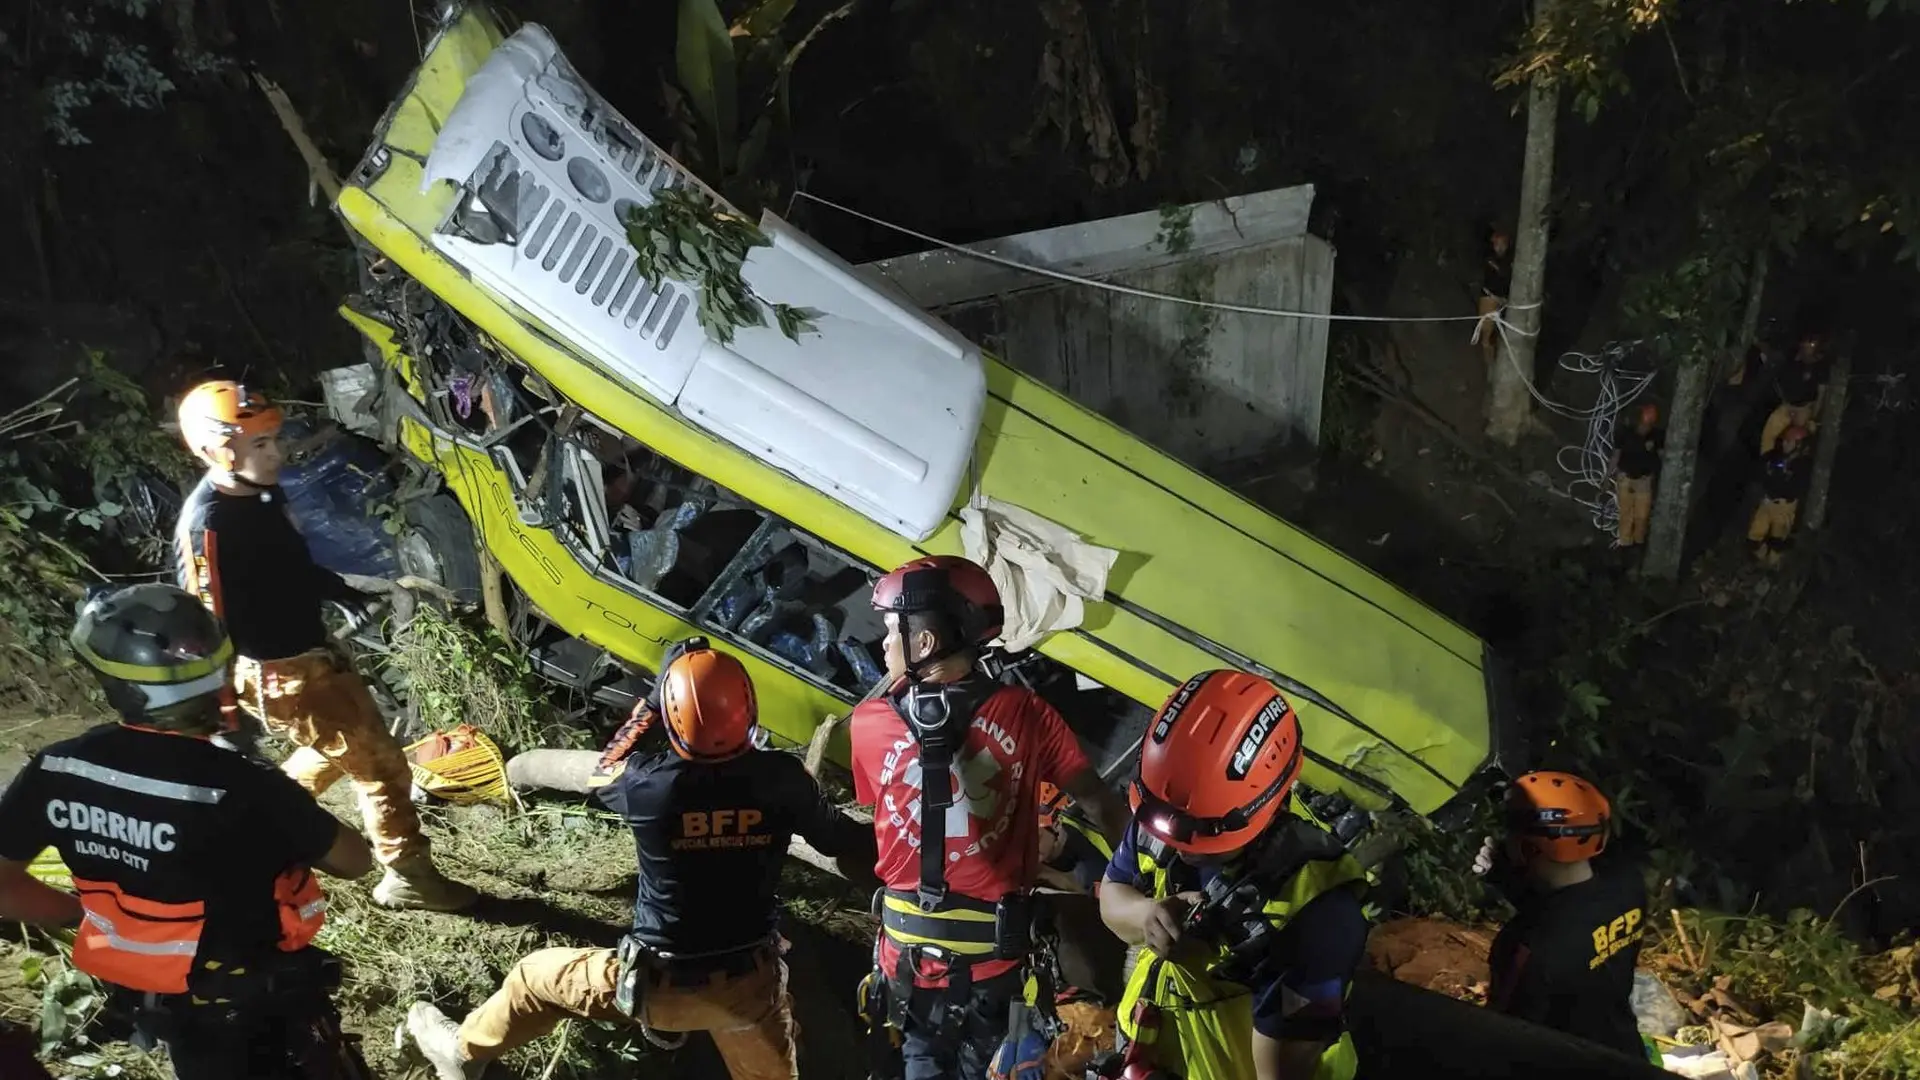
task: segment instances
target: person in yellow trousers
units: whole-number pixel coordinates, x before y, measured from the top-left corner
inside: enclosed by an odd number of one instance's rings
[[[1764,423],[1759,451],[1764,456],[1773,452],[1785,431],[1794,426],[1810,433],[1815,429],[1820,405],[1823,399],[1829,366],[1823,339],[1810,333],[1801,340],[1794,360],[1780,369],[1775,380],[1780,401]]]
[[[318,566],[289,516],[278,481],[284,458],[278,440],[283,414],[262,395],[232,381],[214,381],[195,387],[177,407],[181,434],[188,448],[209,468],[185,502],[176,530],[180,584],[226,624],[237,655],[233,676],[234,702],[297,746],[282,770],[316,797],[344,775],[355,784],[368,834],[385,872],[372,895],[382,906],[450,911],[465,908],[477,899],[473,889],[443,877],[435,867],[411,797],[412,775],[401,746],[389,731],[360,675],[331,647],[321,616],[324,602],[364,603],[371,598],[340,575]],[[392,590],[392,584],[370,578],[357,581],[371,590]]]
[[[1240,671],[1218,670],[1199,674],[1175,691],[1148,727],[1133,788],[1134,818],[1110,865],[1099,898],[1103,921],[1124,943],[1143,946],[1119,1005],[1119,1022],[1129,1047],[1107,1070],[1116,1076],[1158,1075],[1193,1080],[1351,1080],[1359,1065],[1345,1019],[1345,999],[1365,949],[1368,927],[1361,901],[1366,872],[1292,794],[1304,761],[1302,730],[1296,714],[1272,682]]]
[[[1480,347],[1490,377],[1498,357],[1499,331],[1492,318],[1506,305],[1511,286],[1512,270],[1512,253],[1510,236],[1503,230],[1496,228],[1490,232],[1484,261],[1480,295],[1476,299],[1477,311],[1481,318],[1476,325],[1472,341]]]
[[[798,833],[856,883],[871,883],[874,851],[871,829],[836,809],[795,755],[757,748],[757,705],[753,686],[742,662],[696,638],[671,646],[655,689],[634,722],[615,734],[588,782],[598,802],[623,818],[633,832],[640,875],[631,931],[618,949],[548,947],[516,963],[502,987],[458,1024],[427,1001],[411,1005],[405,1027],[440,1080],[478,1080],[490,1062],[550,1032],[566,1017],[635,1025],[650,1042],[667,1049],[679,1045],[661,1033],[709,1032],[733,1080],[797,1080],[796,1032],[778,924],[782,907],[776,894],[791,839]],[[637,752],[638,734],[658,718],[672,751]]]
[[[1782,432],[1774,449],[1763,458],[1760,484],[1762,497],[1749,524],[1748,539],[1753,544],[1756,559],[1769,568],[1778,565],[1796,522],[1799,503],[1808,490],[1811,477],[1811,459],[1805,452],[1809,433],[1796,425]]]
[[[1616,547],[1633,547],[1645,544],[1651,513],[1655,478],[1660,466],[1661,433],[1657,428],[1659,413],[1657,405],[1649,403],[1641,406],[1634,431],[1624,438],[1613,454],[1611,472],[1615,482],[1618,513]]]

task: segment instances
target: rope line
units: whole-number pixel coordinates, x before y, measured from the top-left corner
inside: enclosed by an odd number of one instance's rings
[[[1612,482],[1612,458],[1615,448],[1616,421],[1650,385],[1656,372],[1621,368],[1621,362],[1629,358],[1639,341],[1611,343],[1595,355],[1571,351],[1561,356],[1558,366],[1569,372],[1597,375],[1599,383],[1594,407],[1577,413],[1555,403],[1542,402],[1564,416],[1585,420],[1588,425],[1583,443],[1564,447],[1555,455],[1558,466],[1572,477],[1566,494],[1591,512],[1594,528],[1603,532],[1613,533],[1618,521],[1617,493]]]
[[[1504,304],[1492,313],[1455,316],[1377,316],[1312,312],[1213,301],[1144,289],[1085,277],[1031,264],[948,241],[869,214],[805,191],[796,191],[795,198],[802,198],[876,225],[965,256],[1021,272],[1070,284],[1141,298],[1219,311],[1257,316],[1371,323],[1426,323],[1491,321],[1504,334],[1532,337],[1538,332],[1523,330],[1505,319],[1506,312],[1537,309],[1540,303],[1516,306]]]

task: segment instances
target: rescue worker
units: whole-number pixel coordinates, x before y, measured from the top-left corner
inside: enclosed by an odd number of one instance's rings
[[[1112,859],[1099,900],[1106,925],[1124,941],[1142,947],[1117,1011],[1128,1046],[1115,1068],[1195,1080],[1350,1080],[1358,1062],[1345,1023],[1345,996],[1364,952],[1368,929],[1361,902],[1365,871],[1293,794],[1305,758],[1301,726],[1289,703],[1269,681],[1240,671],[1216,670],[1196,675],[1173,693],[1153,720],[1143,741],[1132,826]]]
[[[311,870],[358,878],[373,866],[368,845],[280,772],[216,743],[232,647],[219,623],[191,596],[170,586],[148,584],[117,589],[86,601],[70,640],[76,655],[97,677],[121,721],[51,745],[33,759],[0,800],[0,918],[57,927],[80,924],[71,952],[74,966],[109,986],[148,1044],[164,1042],[179,1080],[251,1078],[357,1079],[358,1053],[341,1039],[328,991],[338,982],[338,962],[309,944],[324,921],[325,900]],[[77,898],[29,877],[27,864],[51,845],[71,871]]]
[[[1782,431],[1775,448],[1763,458],[1760,481],[1761,499],[1750,522],[1747,535],[1758,561],[1768,568],[1779,564],[1796,521],[1799,502],[1806,495],[1811,479],[1811,458],[1805,453],[1807,431],[1797,426]]]
[[[1623,439],[1612,455],[1610,471],[1615,481],[1618,513],[1616,547],[1632,547],[1645,544],[1652,506],[1654,481],[1659,469],[1662,433],[1657,430],[1659,412],[1657,404],[1647,403],[1640,408],[1633,432]]]
[[[278,481],[283,459],[278,437],[283,414],[260,394],[234,382],[209,382],[190,391],[177,408],[181,433],[189,449],[210,468],[183,506],[176,533],[181,584],[227,624],[237,654],[233,688],[239,703],[297,746],[282,769],[317,798],[344,774],[355,784],[366,828],[385,873],[373,892],[374,901],[388,907],[459,910],[477,899],[473,889],[444,878],[435,867],[411,796],[413,778],[401,747],[389,731],[364,682],[347,661],[332,650],[322,620],[323,602],[364,603],[370,598],[338,574],[318,566],[288,514]],[[392,588],[377,579],[356,579],[371,588]]]
[[[1807,334],[1800,342],[1793,362],[1779,366],[1774,382],[1780,402],[1765,421],[1760,441],[1760,453],[1764,456],[1772,452],[1784,432],[1791,427],[1799,427],[1810,433],[1816,428],[1820,403],[1823,399],[1829,368],[1823,340],[1818,334]]]
[[[1613,860],[1594,862],[1607,849],[1610,803],[1590,782],[1564,772],[1532,772],[1516,779],[1505,799],[1506,833],[1498,855],[1491,837],[1474,867],[1509,896],[1517,912],[1498,933],[1489,952],[1491,1009],[1574,1035],[1637,1058],[1650,1053],[1638,1030],[1631,999],[1637,957],[1645,931],[1646,891],[1637,865]]]
[[[1505,230],[1496,228],[1489,232],[1484,260],[1480,293],[1477,299],[1477,310],[1481,317],[1476,326],[1472,340],[1480,346],[1489,377],[1498,358],[1500,335],[1492,317],[1506,306],[1511,287],[1512,267],[1511,239]]]
[[[496,993],[457,1025],[428,1002],[412,1005],[406,1026],[441,1080],[472,1080],[489,1062],[548,1033],[565,1017],[635,1022],[650,1041],[671,1049],[658,1032],[708,1031],[735,1080],[791,1080],[797,1076],[795,1028],[777,927],[780,905],[775,892],[791,838],[796,832],[820,852],[831,855],[851,881],[871,880],[873,846],[866,826],[836,809],[794,755],[756,748],[757,712],[753,686],[741,662],[696,638],[672,647],[646,710],[663,723],[671,750],[633,757],[641,723],[624,725],[606,751],[592,781],[595,798],[626,820],[635,835],[639,880],[632,930],[618,949],[549,948],[522,958]]]
[[[977,664],[979,650],[999,634],[1003,615],[997,590],[985,569],[961,557],[935,556],[909,562],[876,582],[872,601],[886,624],[885,652],[892,684],[883,695],[856,707],[850,718],[851,762],[858,802],[873,806],[881,891],[875,899],[883,927],[875,946],[875,971],[861,988],[862,1010],[871,1026],[898,1031],[906,1080],[982,1079],[1009,1025],[1010,1006],[1023,992],[1023,971],[1034,949],[1040,782],[1051,782],[1076,799],[1100,833],[1117,840],[1124,821],[1118,800],[1100,779],[1061,716],[1033,691],[988,679]]]

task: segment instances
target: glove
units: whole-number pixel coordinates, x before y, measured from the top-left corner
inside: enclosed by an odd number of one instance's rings
[[[1484,838],[1483,843],[1476,855],[1472,867],[1472,871],[1476,876],[1485,877],[1495,868],[1498,845],[1495,837],[1489,835]]]
[[[653,725],[658,715],[646,699],[636,702],[629,716],[615,732],[597,762],[589,780],[590,787],[603,786],[619,776],[626,760],[634,751],[640,740]]]
[[[1033,1026],[1030,1006],[1017,1002],[1013,1005],[1008,1034],[998,1048],[988,1070],[989,1080],[1042,1080],[1044,1073],[1044,1060],[1050,1044]]]

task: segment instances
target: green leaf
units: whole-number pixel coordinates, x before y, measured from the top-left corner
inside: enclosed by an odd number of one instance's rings
[[[733,26],[734,35],[757,39],[778,34],[795,6],[796,0],[762,0],[741,17]]]
[[[107,518],[118,517],[125,509],[119,504],[110,500],[99,503],[96,508],[100,515]]]
[[[680,0],[677,23],[676,63],[678,83],[706,129],[705,140],[710,143],[720,175],[732,173],[736,157],[738,99],[732,38],[715,0]]]

